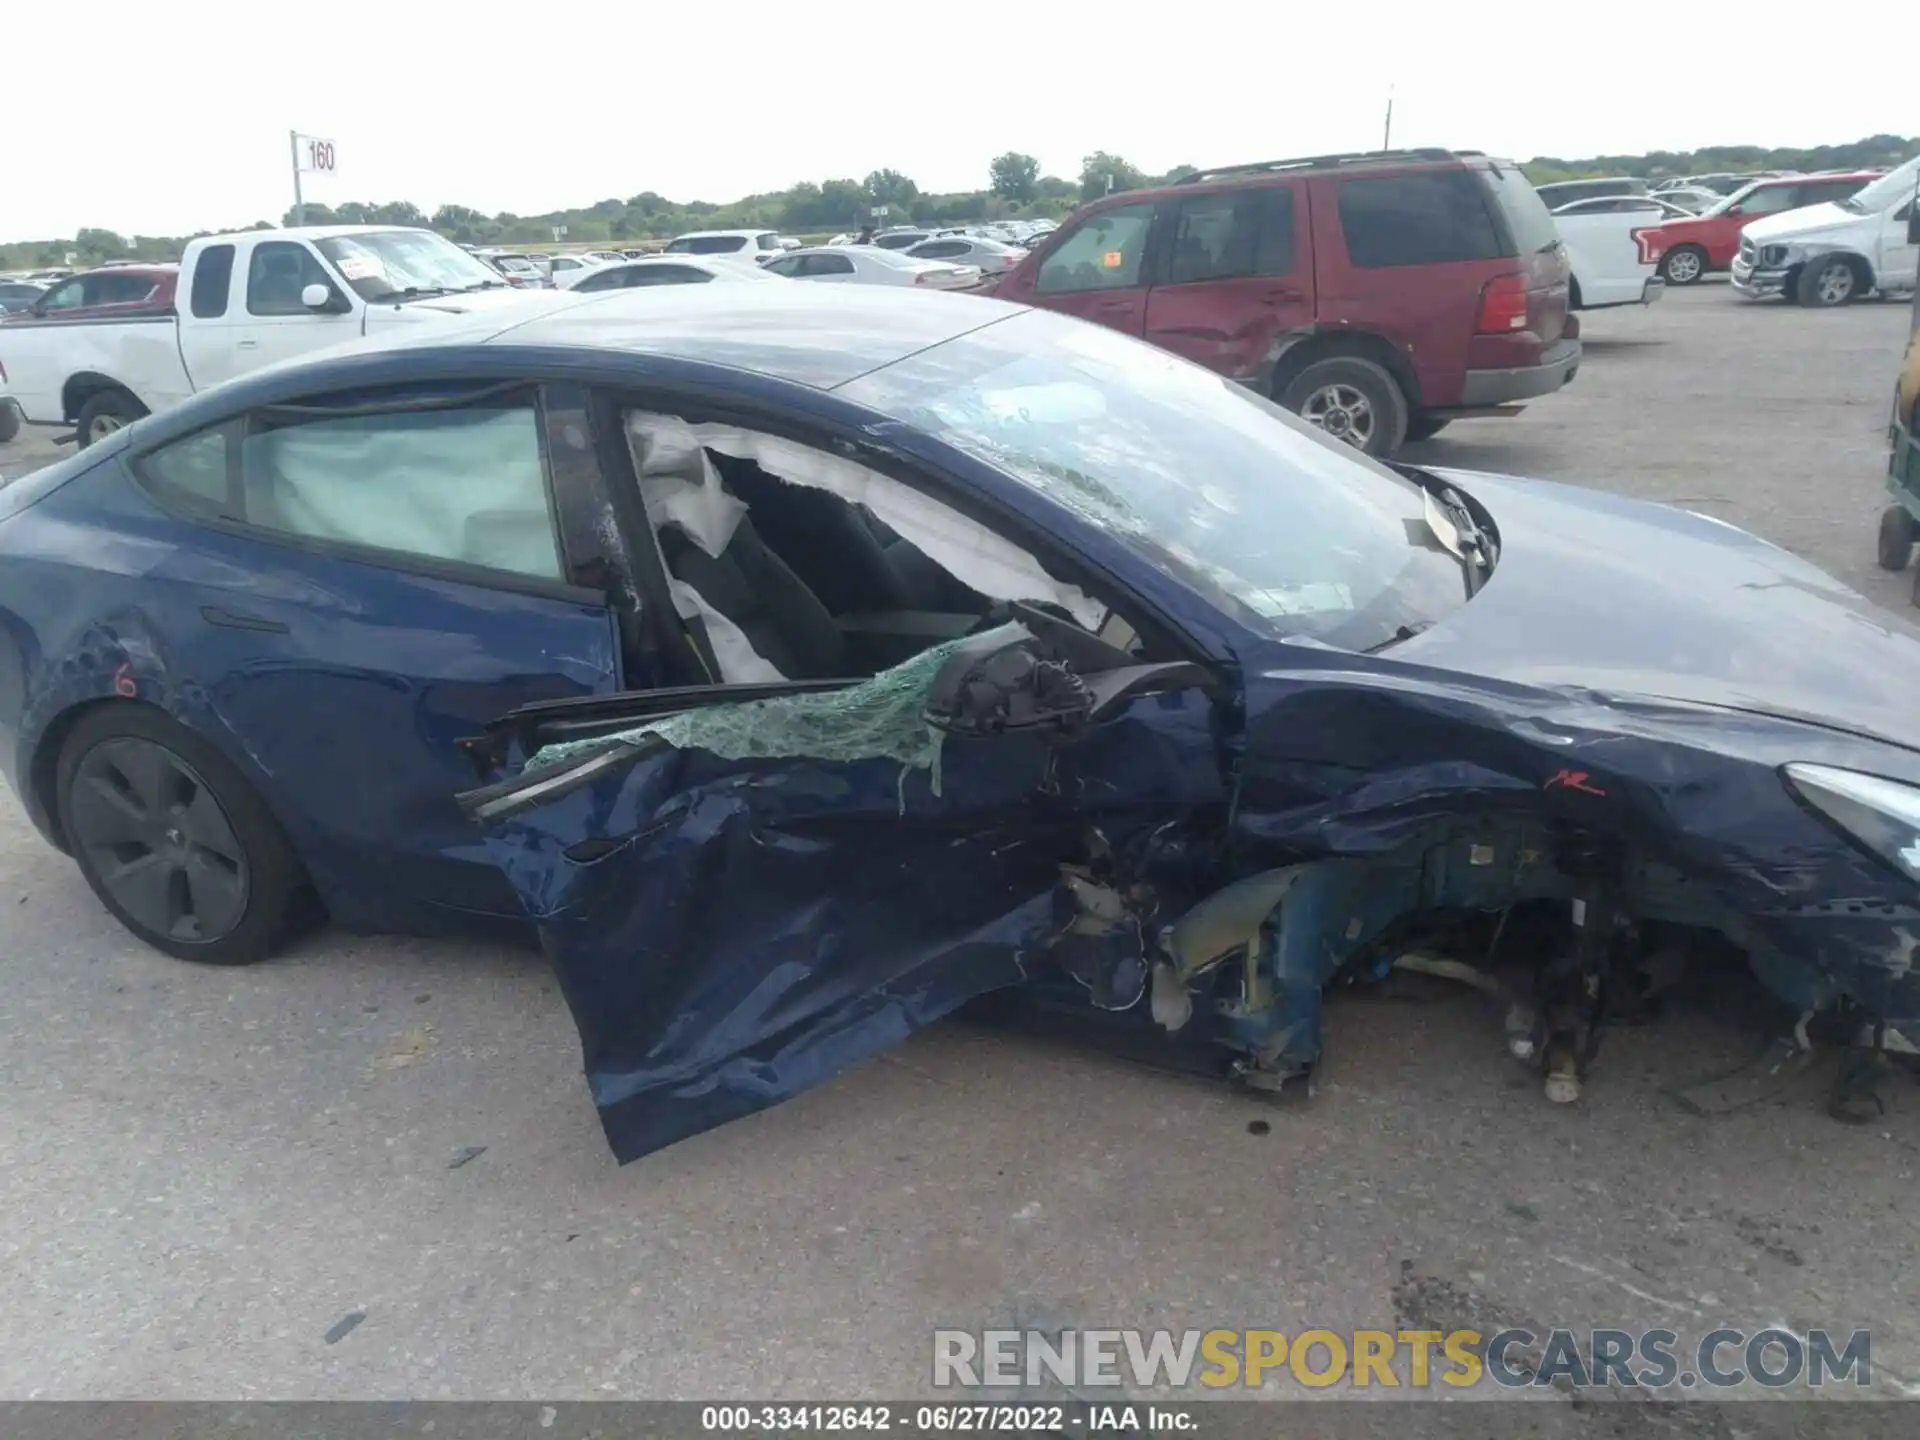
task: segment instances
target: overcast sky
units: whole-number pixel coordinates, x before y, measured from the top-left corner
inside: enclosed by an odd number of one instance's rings
[[[1377,146],[1389,84],[1395,88],[1395,144],[1477,148],[1519,159],[1733,143],[1807,145],[1920,128],[1910,96],[1912,10],[1879,0],[1845,6],[1850,42],[1824,49],[1802,11],[1737,22],[1725,7],[1571,6],[1442,7],[1394,0],[1340,4],[930,3],[926,0],[725,0],[506,5],[407,0],[339,7],[187,0],[125,8],[138,33],[79,44],[125,2],[110,1],[50,22],[34,44],[9,24],[5,89],[9,156],[0,185],[0,241],[72,235],[81,225],[160,235],[279,219],[291,201],[289,128],[337,141],[339,176],[309,183],[311,199],[451,203],[529,214],[652,190],[672,198],[721,201],[798,182],[896,167],[931,191],[983,187],[990,157],[1009,148],[1037,154],[1047,172],[1073,177],[1087,152],[1109,149],[1147,170]]]

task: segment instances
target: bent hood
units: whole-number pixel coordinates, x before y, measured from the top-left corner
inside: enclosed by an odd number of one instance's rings
[[[368,329],[374,329],[386,324],[440,319],[446,316],[511,311],[518,309],[537,310],[559,292],[509,287],[440,296],[431,296],[388,304],[369,304],[368,309]]]
[[[1832,201],[1757,218],[1744,226],[1741,233],[1758,244],[1824,238],[1855,228],[1868,218],[1847,210]]]
[[[1440,472],[1492,513],[1501,547],[1498,565],[1480,593],[1441,623],[1388,653],[1397,659],[1525,684],[1704,704],[1806,722],[1920,751],[1920,628],[1878,607],[1807,562],[1723,521],[1666,506],[1553,483],[1462,472]]]

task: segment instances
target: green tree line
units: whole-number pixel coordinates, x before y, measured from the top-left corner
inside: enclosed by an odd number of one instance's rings
[[[887,223],[946,225],[1005,219],[1062,217],[1080,204],[1103,195],[1176,180],[1194,171],[1188,164],[1154,175],[1104,150],[1085,156],[1075,180],[1044,174],[1036,157],[1012,150],[990,160],[985,188],[947,193],[924,192],[912,178],[894,169],[875,170],[864,177],[803,181],[783,191],[752,195],[727,203],[672,201],[652,191],[538,215],[492,214],[453,203],[427,213],[412,202],[307,204],[305,223],[381,224],[430,227],[462,244],[552,245],[555,227],[566,227],[566,245],[635,243],[666,238],[690,229],[767,228],[804,236],[858,228],[882,205]],[[1806,170],[1892,166],[1920,151],[1920,137],[1877,135],[1849,144],[1795,148],[1735,146],[1568,159],[1540,156],[1522,166],[1535,183],[1599,175],[1667,176],[1753,169]],[[106,229],[82,228],[74,237],[0,244],[0,269],[29,269],[67,264],[90,265],[109,259],[176,260],[190,236],[123,236]],[[273,228],[270,222],[257,220],[249,229]],[[291,210],[280,223],[293,223]]]

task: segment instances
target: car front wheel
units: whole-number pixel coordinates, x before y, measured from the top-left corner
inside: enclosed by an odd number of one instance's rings
[[[73,727],[62,748],[57,767],[57,810],[62,833],[90,887],[108,910],[145,943],[176,958],[221,965],[249,964],[268,957],[284,939],[305,880],[301,865],[272,813],[237,768],[209,744],[155,709],[140,704],[113,702],[90,711]]]
[[[1692,285],[1698,282],[1706,272],[1706,257],[1704,252],[1695,246],[1681,246],[1667,253],[1661,261],[1661,273],[1668,283],[1678,286]]]
[[[1858,298],[1865,289],[1854,263],[1842,257],[1830,257],[1808,263],[1799,274],[1796,287],[1796,298],[1801,306],[1828,308],[1845,305]]]
[[[1284,387],[1278,403],[1323,430],[1373,457],[1387,457],[1396,452],[1407,437],[1409,407],[1400,387],[1386,369],[1372,361],[1347,355],[1310,363]]]

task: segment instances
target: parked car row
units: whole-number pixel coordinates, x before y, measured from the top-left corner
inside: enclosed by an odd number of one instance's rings
[[[1097,322],[1186,356],[1294,410],[1331,434],[1378,457],[1435,434],[1457,417],[1509,412],[1572,381],[1582,360],[1577,310],[1657,301],[1664,288],[1728,266],[1743,294],[1784,293],[1814,305],[1913,286],[1914,248],[1904,240],[1915,166],[1875,178],[1862,173],[1760,178],[1732,191],[1703,216],[1681,215],[1639,181],[1640,192],[1573,198],[1552,211],[1516,166],[1481,154],[1428,149],[1305,157],[1201,171],[1176,184],[1106,196],[1057,227],[1022,226],[1032,250],[994,237],[986,226],[883,232],[861,241],[803,247],[771,230],[700,231],[676,237],[663,251],[545,252],[466,251],[429,232],[375,227],[322,227],[195,240],[182,267],[119,265],[68,278],[0,323],[0,361],[28,421],[75,426],[83,446],[231,375],[344,338],[476,309],[519,289],[599,291],[713,283],[784,281],[982,291]]]

